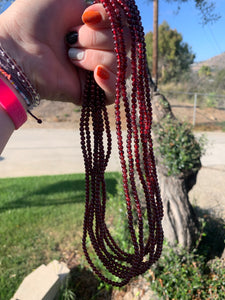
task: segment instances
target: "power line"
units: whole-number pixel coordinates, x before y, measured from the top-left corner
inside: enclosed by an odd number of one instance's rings
[[[209,30],[213,40],[217,48],[217,51],[218,49],[221,54],[223,52],[222,49],[221,49],[219,44],[216,38],[212,29],[208,24],[207,26]]]
[[[223,52],[223,51],[220,46],[217,39],[216,38],[211,26],[207,23],[207,24],[202,26],[205,33],[207,37],[208,37],[210,33],[211,41],[208,39],[208,40],[211,46],[213,43],[214,48],[221,53]],[[196,9],[193,9],[193,3],[192,3],[188,1],[189,2],[187,2],[190,8],[194,11],[195,10],[196,12]],[[208,31],[207,33],[206,28],[207,26]]]

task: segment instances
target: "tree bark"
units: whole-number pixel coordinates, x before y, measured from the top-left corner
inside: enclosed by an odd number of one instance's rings
[[[163,229],[165,238],[170,245],[174,246],[178,244],[190,250],[196,241],[199,227],[198,221],[192,206],[189,201],[188,194],[189,191],[196,182],[197,174],[201,166],[199,156],[199,169],[196,171],[191,171],[186,174],[181,173],[177,176],[167,176],[167,170],[163,165],[161,157],[156,157],[157,168],[160,188],[164,209]],[[168,114],[175,120],[177,120],[173,114],[169,103],[165,97],[159,93],[154,93],[152,101],[153,115],[153,122],[159,123],[163,121]],[[156,138],[158,133],[154,131],[153,135],[154,145],[157,144]]]

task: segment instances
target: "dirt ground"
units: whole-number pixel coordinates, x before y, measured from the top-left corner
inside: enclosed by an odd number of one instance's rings
[[[72,128],[79,129],[80,110],[81,108],[71,103],[53,102],[42,100],[41,104],[33,110],[34,114],[40,118],[41,118],[43,122],[41,126],[43,128]],[[196,110],[195,119],[195,130],[211,131],[216,130],[223,130],[225,127],[225,109],[209,108],[202,108],[201,106],[197,106]],[[190,103],[178,102],[172,99],[169,102],[176,117],[182,121],[186,121],[193,125],[193,119],[194,111],[193,104]],[[114,108],[111,104],[108,108],[110,123],[112,128],[114,128]],[[32,117],[29,117],[29,121],[23,127],[39,127],[40,125],[36,123]]]
[[[177,102],[177,101],[173,99],[169,101],[172,108],[172,110],[176,117],[182,121],[186,121],[193,125],[193,120],[195,119],[195,125],[194,129],[200,131],[207,131],[224,130],[225,125],[225,109],[222,108],[204,107],[200,105],[196,107],[195,118],[194,116],[194,105],[190,103],[181,102]]]
[[[70,128],[79,129],[79,124],[81,112],[81,107],[75,105],[71,103],[57,102],[42,100],[40,105],[38,107],[34,108],[32,112],[39,118],[44,122],[40,125],[30,116],[28,116],[28,121],[23,126],[23,128],[37,128],[41,126],[43,128]],[[113,115],[114,107],[109,105],[108,110],[110,121],[112,127],[114,124],[113,119]]]

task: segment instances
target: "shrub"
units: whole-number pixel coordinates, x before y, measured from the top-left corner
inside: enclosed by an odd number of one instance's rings
[[[203,76],[208,77],[212,75],[212,71],[210,67],[206,65],[204,65],[199,69],[198,74],[200,77]]]
[[[210,93],[207,98],[206,101],[206,106],[209,107],[214,108],[218,105],[218,101],[217,101],[215,93]]]
[[[151,282],[152,289],[165,299],[180,299],[184,300],[195,299],[225,299],[225,270],[222,266],[222,261],[217,258],[213,264],[213,267],[209,268],[205,261],[204,256],[198,255],[195,250],[190,253],[183,249],[178,252],[167,245],[165,245],[162,257],[157,264],[148,275]]]
[[[186,123],[178,123],[177,121],[170,118],[165,118],[165,120],[160,124],[155,125],[153,129],[156,135],[157,146],[156,147],[156,154],[161,156],[163,163],[167,169],[169,175],[178,175],[182,173],[187,173],[198,170],[200,166],[200,157],[204,154],[204,150],[206,143],[206,138],[202,135],[197,141],[191,130],[191,126]]]

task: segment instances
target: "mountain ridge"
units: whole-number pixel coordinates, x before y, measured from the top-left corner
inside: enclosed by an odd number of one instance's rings
[[[197,72],[204,64],[204,66],[208,66],[213,70],[218,70],[225,69],[225,52],[222,52],[221,54],[214,56],[206,60],[198,62],[195,63],[191,65],[192,70]]]

